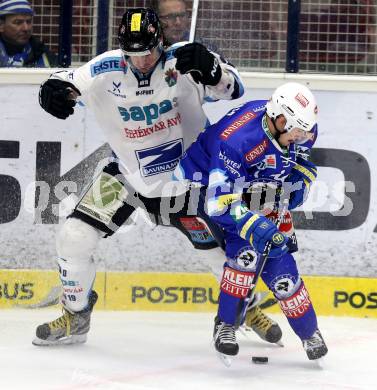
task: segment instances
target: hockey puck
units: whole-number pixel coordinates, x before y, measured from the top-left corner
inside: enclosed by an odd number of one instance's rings
[[[256,356],[252,356],[252,362],[256,364],[264,364],[268,363],[268,357]]]

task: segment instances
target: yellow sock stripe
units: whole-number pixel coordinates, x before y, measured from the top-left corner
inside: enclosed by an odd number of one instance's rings
[[[256,213],[255,215],[248,219],[248,220],[244,225],[241,230],[240,235],[242,238],[246,239],[246,236],[248,231],[250,227],[259,217]]]
[[[315,181],[316,177],[312,172],[303,166],[297,164],[291,169],[294,169],[300,172],[308,178],[311,182]]]

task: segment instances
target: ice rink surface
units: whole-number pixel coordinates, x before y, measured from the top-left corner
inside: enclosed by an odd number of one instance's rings
[[[49,309],[39,310],[22,310],[0,310],[1,331],[0,336],[0,389],[73,390],[86,389],[169,390],[199,389],[208,390],[230,390],[335,389],[343,390],[377,389],[376,357],[377,351],[377,320],[333,317],[319,317],[320,328],[329,348],[329,352],[321,369],[308,360],[299,340],[292,332],[283,316],[273,315],[283,329],[283,348],[265,343],[252,332],[248,333],[248,338],[239,333],[240,354],[233,359],[231,368],[226,368],[218,359],[211,344],[213,314],[150,312],[116,312],[96,311],[92,317],[92,327],[86,344],[70,346],[50,347],[35,347],[31,343],[37,324],[57,318],[58,311]],[[269,356],[269,363],[265,365],[256,365],[250,362],[253,356]]]

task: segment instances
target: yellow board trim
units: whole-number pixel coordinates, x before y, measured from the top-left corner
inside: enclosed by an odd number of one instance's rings
[[[211,312],[215,313],[217,309],[218,283],[213,275],[205,273],[139,273],[117,272],[98,272],[94,287],[100,296],[95,309],[139,311]],[[365,317],[377,318],[377,278],[361,278],[318,276],[304,276],[303,279],[308,290],[316,311],[318,315]],[[19,307],[26,307],[30,308],[41,304],[60,284],[57,271],[31,270],[0,270],[0,309]],[[280,313],[280,307],[276,304],[266,310],[273,313]],[[267,291],[266,286],[261,281],[258,285],[258,291]],[[274,298],[270,292],[267,298]]]

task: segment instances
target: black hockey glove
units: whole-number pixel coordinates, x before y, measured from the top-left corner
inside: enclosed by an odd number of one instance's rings
[[[79,91],[71,83],[64,81],[56,79],[49,79],[41,85],[39,92],[39,103],[43,109],[52,115],[60,119],[65,119],[74,112],[73,106],[74,107],[76,103],[69,95],[73,91],[81,95]]]
[[[190,43],[177,49],[174,54],[177,59],[176,68],[182,74],[190,73],[192,77],[197,83],[201,83],[204,85],[209,85],[213,86],[217,85],[221,78],[222,72],[218,59],[213,54],[208,51],[206,47],[199,43],[196,42]]]

